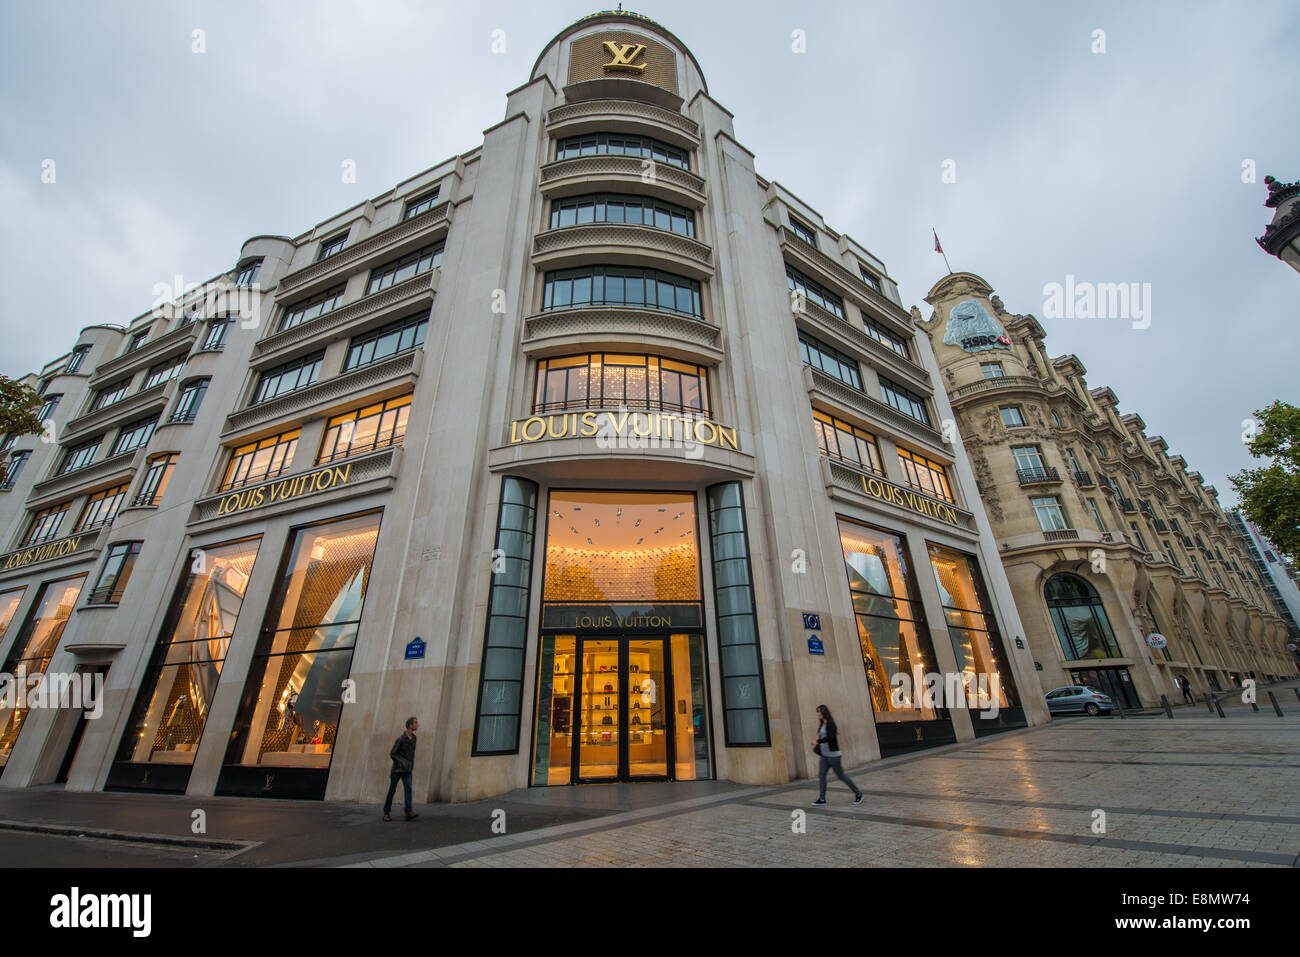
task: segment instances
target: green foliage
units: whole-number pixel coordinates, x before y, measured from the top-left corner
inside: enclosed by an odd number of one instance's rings
[[[1273,459],[1268,466],[1244,470],[1229,478],[1242,500],[1241,512],[1293,562],[1300,556],[1300,408],[1278,400],[1267,407],[1254,413],[1262,427],[1248,447],[1253,457]]]
[[[0,375],[0,433],[16,433],[20,435],[43,433],[43,424],[37,415],[44,401],[36,391],[16,380]]]

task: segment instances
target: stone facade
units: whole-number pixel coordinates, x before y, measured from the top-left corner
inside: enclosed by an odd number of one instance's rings
[[[1247,544],[1219,505],[1217,492],[1158,436],[1148,436],[1139,414],[1121,414],[1111,388],[1087,388],[1083,363],[1075,356],[1048,358],[1044,329],[1032,315],[1010,314],[982,277],[955,272],[936,283],[926,299],[935,309],[923,326],[931,340],[1015,597],[1044,692],[1066,684],[1103,682],[1134,705],[1158,706],[1161,693],[1178,699],[1174,676],[1187,675],[1195,692],[1226,690],[1248,678],[1264,681],[1295,673],[1285,646],[1286,630],[1249,555]],[[1166,638],[1167,647],[1155,648],[1146,639],[1154,633]]]
[[[16,438],[8,451],[32,453],[0,498],[7,553],[0,557],[0,654],[51,674],[104,673],[103,716],[81,724],[75,709],[1,710],[4,788],[67,780],[66,786],[379,800],[388,782],[389,747],[410,714],[422,721],[414,775],[417,800],[465,801],[569,777],[554,749],[574,711],[537,704],[559,695],[563,642],[610,643],[605,729],[580,733],[621,749],[612,775],[631,774],[633,692],[679,743],[659,774],[773,783],[815,773],[816,705],[833,709],[847,764],[1047,719],[1018,617],[960,439],[937,428],[952,415],[928,341],[917,333],[882,262],[783,187],[760,176],[689,50],[667,29],[634,14],[604,13],[578,21],[550,42],[481,144],[297,235],[248,239],[230,272],[127,324],[83,329],[76,348],[28,379],[53,397],[51,442]],[[548,574],[557,554],[597,555],[599,544],[555,544],[572,522],[556,503],[574,491],[611,504],[603,514],[621,522],[620,502],[672,496],[697,518],[664,548],[621,546],[618,555],[656,554],[656,565],[609,572],[617,587],[644,590],[620,606],[584,574]],[[867,672],[888,656],[863,643],[867,620],[902,662],[901,632],[937,673],[979,675],[995,667],[1004,687],[1001,717],[974,715],[961,702],[877,716]],[[863,578],[851,592],[841,521],[901,543],[890,559],[908,623]],[[629,665],[629,637],[592,630],[591,621],[614,622],[672,650],[679,676],[671,701]],[[801,360],[800,335],[839,357],[832,373]],[[547,595],[556,580],[589,603],[575,613]],[[841,424],[844,447],[829,448],[813,414]],[[154,425],[135,448],[114,451],[139,421]],[[124,486],[114,508],[85,511],[97,494]],[[578,356],[587,357],[567,381],[541,374]],[[655,84],[640,74],[639,37],[654,55]],[[703,652],[688,668],[677,656],[679,636]],[[688,555],[688,574],[660,557]],[[880,573],[880,551],[856,556]],[[672,605],[656,589],[690,599]]]

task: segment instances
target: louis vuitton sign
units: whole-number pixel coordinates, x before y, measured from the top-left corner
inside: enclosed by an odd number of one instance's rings
[[[580,37],[574,40],[570,49],[569,83],[608,78],[631,78],[650,83],[677,94],[675,54],[670,50],[647,35],[623,31],[609,31]]]

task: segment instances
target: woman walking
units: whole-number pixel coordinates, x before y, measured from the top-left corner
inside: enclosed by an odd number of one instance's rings
[[[842,767],[842,753],[838,750],[837,728],[829,709],[824,705],[818,705],[817,712],[820,722],[817,738],[813,743],[814,751],[820,755],[819,782],[819,798],[812,803],[816,805],[823,805],[827,803],[825,799],[828,771],[833,769],[837,777],[846,784],[855,793],[854,806],[862,802],[864,795],[845,773]]]

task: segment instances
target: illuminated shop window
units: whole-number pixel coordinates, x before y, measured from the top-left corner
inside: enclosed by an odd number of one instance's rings
[[[2,641],[7,633],[11,623],[21,602],[22,597],[26,590],[26,586],[0,593],[0,641]]]
[[[1101,599],[1093,586],[1077,575],[1059,574],[1049,580],[1045,587],[1045,598],[1064,656],[1069,660],[1118,657],[1122,654]]]
[[[249,672],[225,762],[229,766],[273,768],[328,769],[343,709],[344,682],[348,678],[370,577],[380,522],[379,511],[299,528],[292,536],[280,581],[268,608],[265,622]]]
[[[175,592],[165,622],[144,675],[134,709],[117,754],[116,761],[139,764],[192,765],[221,674],[260,543],[260,537],[242,541],[205,546],[187,556],[184,575]]]
[[[694,213],[689,209],[651,197],[619,194],[591,194],[580,196],[555,199],[551,206],[550,229],[595,223],[612,223],[648,226],[693,238],[695,234]]]
[[[955,504],[955,499],[951,490],[945,465],[932,461],[919,454],[900,447],[898,451],[898,459],[904,475],[905,484],[928,495]]]
[[[915,579],[911,572],[905,541],[901,536],[840,517],[838,525],[870,697],[877,722],[931,720],[941,717],[915,685],[915,668],[926,674],[939,671]],[[895,705],[893,677],[900,674],[908,676],[907,694],[899,694]]]
[[[958,667],[976,682],[983,676],[990,694],[992,689],[992,676],[996,674],[1000,682],[999,707],[1018,707],[1019,700],[997,625],[977,563],[973,557],[939,545],[928,544],[930,560],[947,621],[949,634]]]
[[[43,674],[54,654],[85,580],[83,575],[42,584],[24,624],[17,634],[3,671],[12,676],[21,668],[29,676]],[[30,709],[15,707],[18,702],[0,698],[0,768],[5,766]]]
[[[814,425],[820,451],[826,455],[878,475],[884,475],[875,435],[813,408]]]
[[[351,456],[402,443],[406,430],[412,395],[407,395],[366,406],[329,419],[317,465]]]
[[[100,527],[113,521],[123,502],[128,488],[127,483],[119,486],[103,490],[92,495],[87,502],[73,532],[81,532]]]
[[[605,353],[539,360],[533,412],[573,409],[615,409],[619,408],[692,412],[709,416],[706,372],[704,367],[657,356],[611,354]]]
[[[703,319],[700,285],[696,280],[657,270],[632,267],[594,266],[546,273],[542,309],[546,311],[562,309],[617,305],[674,312]]]
[[[238,447],[234,450],[220,490],[224,491],[272,478],[282,474],[290,468],[300,431],[296,429],[291,431],[267,438]]]

